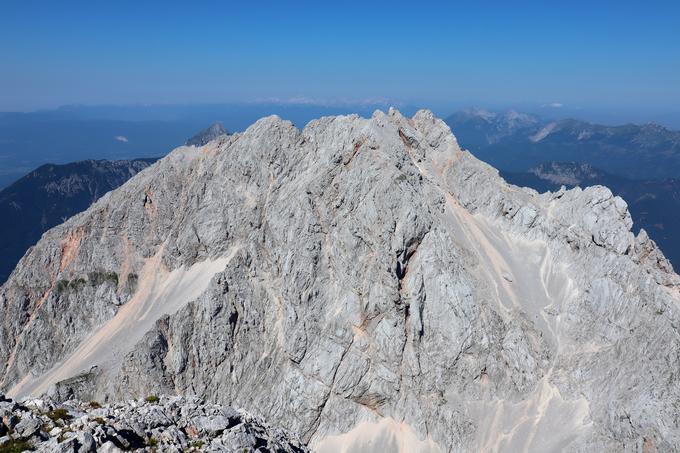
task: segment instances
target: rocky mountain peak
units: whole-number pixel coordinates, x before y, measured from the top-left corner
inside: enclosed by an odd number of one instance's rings
[[[491,120],[497,117],[497,113],[493,112],[486,109],[475,107],[469,107],[471,108],[464,109],[461,113],[473,117],[477,117],[481,118],[485,120]]]
[[[664,452],[679,443],[675,402],[678,398],[678,277],[645,231],[635,237],[626,203],[602,186],[543,193],[508,185],[494,169],[462,150],[446,124],[424,109],[409,119],[393,109],[364,118],[355,115],[319,118],[300,130],[276,116],[261,119],[244,131],[200,146],[181,147],[100,200],[83,213],[46,233],[22,260],[0,293],[0,363],[4,363],[0,386],[14,396],[49,394],[52,399],[117,399],[154,394],[194,395],[247,410],[297,434],[317,451],[617,451],[644,444]]]
[[[202,146],[219,137],[224,135],[228,135],[228,133],[221,123],[217,122],[207,128],[199,132],[191,138],[187,140],[186,145],[189,146]]]

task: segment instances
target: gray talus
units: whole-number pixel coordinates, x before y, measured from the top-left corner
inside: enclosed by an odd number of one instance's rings
[[[0,293],[3,318],[0,358],[6,364],[2,386],[19,394],[45,389],[67,375],[86,374],[51,387],[53,396],[121,397],[159,393],[195,394],[248,410],[300,435],[319,451],[380,451],[385,448],[406,451],[671,451],[680,443],[678,402],[678,276],[644,232],[634,238],[626,203],[602,187],[542,194],[507,185],[493,169],[459,148],[448,127],[424,110],[409,119],[392,110],[365,119],[355,116],[322,118],[299,130],[277,117],[263,118],[243,133],[221,138],[200,148],[182,147],[94,205],[90,210],[51,231],[29,252]],[[160,292],[176,283],[172,275],[193,273],[204,278],[180,280],[184,292]],[[94,268],[117,278],[89,279]],[[115,340],[125,326],[126,346]],[[141,305],[146,316],[129,315]],[[99,350],[116,349],[103,360]]]

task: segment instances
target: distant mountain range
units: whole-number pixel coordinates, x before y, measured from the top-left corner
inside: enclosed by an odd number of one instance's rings
[[[548,161],[570,161],[587,163],[595,167],[605,169],[608,173],[624,176],[630,179],[661,179],[677,177],[680,173],[680,132],[669,130],[657,124],[606,126],[573,119],[550,121],[533,115],[511,111],[500,113],[479,109],[469,109],[452,114],[446,120],[462,146],[471,150],[474,154],[497,168],[515,172],[522,171]]]
[[[650,180],[634,180],[612,174],[583,163],[563,162],[542,163],[526,172],[512,172],[502,171],[501,175],[509,182],[516,185],[530,187],[540,192],[557,191],[563,185],[569,188],[577,186],[583,187],[601,185],[610,188],[614,194],[621,196],[627,202],[634,221],[634,228],[636,232],[643,227],[652,239],[657,243],[676,269],[680,269],[680,236],[676,228],[680,223],[680,179]]]
[[[44,165],[31,172],[0,192],[0,233],[0,285],[6,280],[16,264],[30,246],[36,243],[44,232],[87,208],[104,194],[120,186],[130,178],[153,163],[156,159],[143,159],[112,161],[100,160],[90,160],[61,165]]]

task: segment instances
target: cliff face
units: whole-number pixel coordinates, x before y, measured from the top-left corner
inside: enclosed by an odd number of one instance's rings
[[[600,185],[606,186],[615,194],[625,199],[634,221],[633,231],[637,233],[642,227],[663,251],[664,255],[671,263],[675,269],[680,268],[680,239],[672,226],[680,223],[680,179],[652,180],[634,180],[610,174],[585,164],[562,162],[548,162],[524,172],[500,172],[506,181],[519,186],[527,186],[542,192],[559,190],[562,185],[566,187]]]
[[[181,147],[96,203],[84,213],[49,231],[21,262],[0,293],[2,388],[17,396],[47,392],[56,398],[119,398],[160,393],[196,395],[245,409],[300,435],[319,451],[522,451],[671,451],[680,443],[679,380],[680,351],[678,277],[645,232],[633,236],[626,203],[603,186],[542,194],[506,184],[495,170],[461,149],[446,125],[424,110],[409,119],[392,110],[365,119],[354,116],[321,118],[301,130],[275,116],[262,119],[241,134],[221,137],[202,147]]]
[[[105,193],[118,187],[140,171],[152,164],[157,159],[137,159],[116,161],[90,160],[61,165],[50,164],[39,167],[10,186],[0,191],[0,235],[0,284],[4,283],[19,260],[30,246],[36,243],[43,233],[77,213],[82,212]]]

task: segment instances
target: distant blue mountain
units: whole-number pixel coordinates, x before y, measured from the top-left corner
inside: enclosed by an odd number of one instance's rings
[[[522,171],[547,161],[573,161],[585,163],[605,170],[609,173],[633,179],[660,179],[677,177],[680,173],[680,132],[669,130],[657,124],[606,126],[573,119],[550,121],[531,115],[511,111],[498,113],[477,109],[469,109],[450,116],[446,121],[462,146],[471,150],[474,154],[497,168],[509,171]]]

